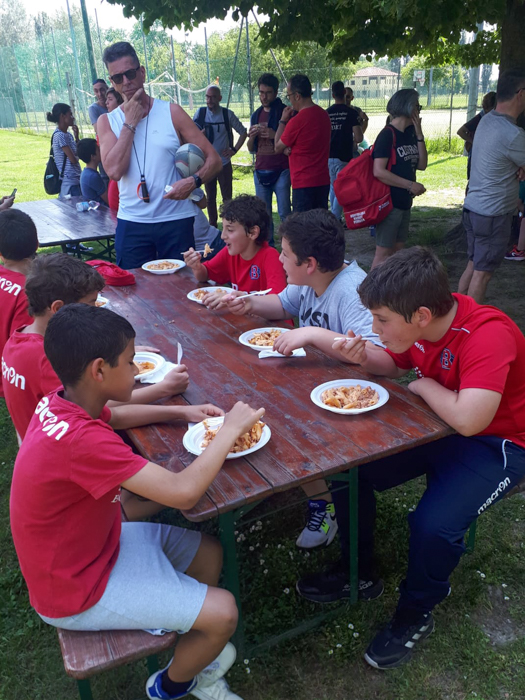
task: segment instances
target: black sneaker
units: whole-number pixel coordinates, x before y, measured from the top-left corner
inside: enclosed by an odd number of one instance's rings
[[[396,614],[388,626],[378,633],[369,646],[364,656],[367,663],[377,669],[384,670],[395,668],[410,660],[415,644],[429,636],[434,631],[434,621],[431,613],[422,614],[417,622],[409,623]]]
[[[324,572],[308,575],[298,581],[296,585],[297,592],[304,598],[313,602],[324,603],[333,602],[350,597],[350,588],[348,570],[340,561],[330,565]],[[383,582],[379,579],[375,581],[359,579],[358,599],[363,600],[373,600],[381,596],[384,590]]]

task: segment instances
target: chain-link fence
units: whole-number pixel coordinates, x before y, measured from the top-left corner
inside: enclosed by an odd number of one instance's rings
[[[391,59],[386,66],[370,64],[363,68],[329,65],[317,46],[314,56],[292,55],[278,65],[271,54],[260,50],[256,41],[249,41],[243,30],[230,32],[229,36],[211,34],[206,45],[174,42],[170,34],[156,27],[145,37],[139,27],[127,36],[117,30],[101,30],[91,21],[96,75],[108,78],[102,63],[102,49],[117,40],[130,39],[147,71],[147,88],[152,96],[179,103],[191,115],[205,103],[206,86],[217,82],[222,89],[223,105],[228,104],[242,121],[247,122],[253,109],[258,107],[257,79],[262,72],[269,71],[279,76],[282,90],[285,86],[284,74],[288,79],[295,73],[306,73],[312,82],[315,102],[326,108],[332,103],[330,86],[333,80],[342,80],[354,90],[354,105],[364,110],[370,118],[366,139],[371,143],[385,123],[388,98],[399,88],[417,87],[424,108],[423,123],[427,138],[442,139],[444,148],[466,120],[469,95],[469,71],[459,67],[442,67],[415,72],[400,59]],[[46,120],[46,114],[57,101],[71,104],[83,136],[93,134],[87,108],[94,100],[92,85],[93,74],[82,24],[78,20],[71,30],[36,25],[34,40],[0,48],[0,128],[27,129],[42,133],[51,133],[55,127]],[[493,86],[485,71],[478,71],[481,77],[475,100],[479,109],[482,93]]]

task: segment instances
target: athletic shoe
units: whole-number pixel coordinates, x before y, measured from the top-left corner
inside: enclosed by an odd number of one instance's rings
[[[434,621],[431,613],[422,614],[416,622],[409,621],[397,612],[387,627],[377,634],[369,646],[364,656],[365,660],[376,669],[385,670],[397,667],[410,660],[415,644],[429,636],[434,631]]]
[[[516,244],[506,257],[505,255],[505,259],[508,260],[522,261],[525,260],[525,250],[518,250]]]
[[[242,700],[241,697],[231,691],[228,684],[224,678],[221,678],[210,685],[205,685],[201,686],[198,684],[194,689],[190,690],[190,694],[202,700]]]
[[[324,603],[334,602],[343,599],[350,598],[350,587],[348,570],[340,560],[320,573],[308,575],[298,581],[296,585],[297,592],[304,598],[313,602]],[[380,579],[376,580],[359,579],[358,599],[363,600],[373,600],[381,596],[384,590],[384,584]]]
[[[334,504],[321,499],[319,500],[310,500],[308,503],[309,512],[307,524],[296,541],[296,545],[300,548],[307,549],[312,549],[321,546],[328,546],[333,541],[338,529]]]
[[[232,666],[236,658],[236,651],[234,645],[228,642],[225,647],[216,659],[195,676],[193,684],[187,692],[178,696],[169,696],[162,687],[162,675],[169,667],[174,659],[163,669],[151,675],[146,684],[147,697],[151,700],[172,700],[192,694],[203,700],[235,700],[239,697],[230,692],[225,681],[221,683],[222,678]],[[218,687],[208,693],[208,688]]]

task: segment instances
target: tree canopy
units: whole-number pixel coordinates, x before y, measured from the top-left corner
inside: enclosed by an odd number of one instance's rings
[[[315,41],[327,49],[329,59],[336,63],[357,59],[361,56],[386,55],[394,56],[422,54],[429,57],[432,63],[461,63],[465,66],[499,62],[503,69],[516,66],[525,67],[525,53],[522,49],[522,37],[518,27],[525,26],[525,1],[517,0],[413,0],[406,2],[394,0],[259,0],[256,11],[269,17],[262,25],[261,36],[265,48],[278,46],[292,48],[300,41]],[[164,0],[160,3],[155,0],[107,0],[112,3],[122,5],[126,16],[143,16],[145,29],[159,19],[164,26],[192,29],[210,18],[224,19],[229,10],[234,10],[234,18],[248,14],[252,8],[252,0],[240,0],[234,4],[229,0]],[[474,32],[483,21],[492,27],[478,32],[475,41],[470,44],[460,44],[461,31]]]

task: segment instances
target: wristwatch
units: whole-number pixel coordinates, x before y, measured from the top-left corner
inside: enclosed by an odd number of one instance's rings
[[[202,179],[198,176],[194,174],[193,176],[195,183],[196,188],[200,188],[202,185]]]

